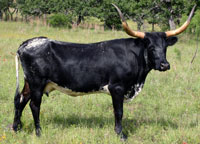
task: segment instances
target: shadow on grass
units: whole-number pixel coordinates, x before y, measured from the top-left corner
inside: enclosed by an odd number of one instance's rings
[[[56,125],[60,125],[63,128],[67,128],[73,126],[78,127],[97,128],[104,128],[102,127],[113,125],[113,129],[114,127],[114,115],[112,118],[110,117],[92,116],[93,117],[82,117],[78,115],[71,115],[67,117],[63,117],[58,115],[52,118],[52,122],[56,124]],[[124,116],[123,123],[123,130],[126,134],[131,133],[133,133],[142,126],[146,125],[147,126],[158,126],[165,130],[170,129],[168,128],[176,129],[178,128],[178,124],[169,119],[159,118],[161,119],[146,119],[145,116],[144,117],[137,119],[138,118],[128,119],[125,117]]]
[[[101,128],[107,125],[115,124],[114,123],[114,116],[113,118],[101,117],[96,116],[88,117],[82,117],[78,115],[71,115],[67,117],[63,117],[59,115],[56,116],[52,118],[52,122],[56,124],[56,125],[60,125],[64,128],[67,128],[73,126],[85,127],[92,128],[97,127]]]
[[[163,129],[166,130],[170,128],[172,129],[176,129],[178,128],[178,124],[177,123],[172,121],[173,120],[161,118],[157,120],[158,119],[145,119],[145,115],[143,118],[135,119],[137,118],[129,119],[124,119],[123,122],[123,129],[125,133],[126,134],[128,135],[130,133],[135,133],[138,128],[139,130],[141,126],[156,126],[161,128],[159,129]]]
[[[46,119],[43,123],[43,125],[47,125],[50,123],[57,125],[59,127],[63,127],[61,128],[66,129],[72,127],[96,128],[113,127],[111,130],[115,129],[114,128],[114,115],[113,117],[95,116],[85,117],[87,116],[82,116],[74,114],[72,114],[67,116],[59,115],[54,115],[51,119],[49,116],[47,121]],[[161,128],[159,129],[165,129],[163,130],[172,129],[176,129],[178,128],[178,124],[169,119],[160,117],[159,119],[154,118],[140,117],[136,117],[132,119],[129,119],[124,116],[123,121],[123,132],[128,136],[130,133],[134,133],[143,126],[156,126]],[[30,134],[31,133],[33,132],[35,128],[33,122],[33,121],[26,125],[23,124],[22,130],[23,130]]]
[[[112,131],[114,128],[114,116],[111,118],[98,116],[86,117],[80,117],[79,115],[75,115],[75,114],[67,117],[59,116],[61,115],[56,115],[52,118],[50,122],[55,124],[56,125],[60,126],[64,129],[66,129],[70,127],[77,127],[96,128],[100,128],[113,126]],[[124,116],[123,123],[123,132],[128,136],[131,134],[129,133],[134,133],[142,126],[158,126],[162,129],[166,130],[170,128],[175,129],[179,128],[178,127],[178,124],[173,122],[172,121],[168,119],[160,118],[159,120],[153,119],[145,119],[145,115],[144,117],[138,119],[134,118],[132,119],[128,119],[125,117]],[[31,122],[25,126],[25,128],[23,124],[22,131],[25,131],[29,134],[33,133],[33,132],[35,129],[34,124]]]

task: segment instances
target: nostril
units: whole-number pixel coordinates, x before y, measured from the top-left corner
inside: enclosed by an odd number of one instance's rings
[[[161,66],[164,66],[166,64],[162,63],[161,62]]]
[[[161,69],[165,70],[170,69],[170,67],[169,63],[162,63],[160,64],[161,68]]]
[[[162,63],[161,62],[161,67],[166,67],[167,65],[168,64]]]

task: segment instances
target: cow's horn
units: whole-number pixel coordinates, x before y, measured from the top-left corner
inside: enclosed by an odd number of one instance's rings
[[[194,13],[195,7],[196,9],[196,3],[191,11],[189,16],[187,20],[182,26],[175,30],[165,32],[167,37],[169,37],[177,35],[181,33],[185,30],[186,30],[186,29],[190,23]]]
[[[142,40],[145,36],[145,33],[143,32],[135,31],[131,30],[131,29],[128,25],[120,9],[114,4],[112,4],[117,10],[120,16],[122,23],[122,25],[127,34],[134,37],[142,38]]]

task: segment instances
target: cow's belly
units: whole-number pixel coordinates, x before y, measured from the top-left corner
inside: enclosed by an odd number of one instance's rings
[[[53,91],[56,90],[60,91],[61,92],[74,97],[79,96],[87,95],[91,94],[100,93],[110,94],[109,90],[108,89],[108,85],[103,86],[105,87],[100,88],[100,90],[98,91],[94,91],[86,93],[84,92],[75,92],[70,89],[62,87],[53,82],[48,82],[50,83],[47,83],[46,87],[45,85],[44,93],[48,94]]]

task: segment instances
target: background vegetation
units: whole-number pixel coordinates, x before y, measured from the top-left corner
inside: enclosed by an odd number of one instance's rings
[[[13,15],[21,16],[24,21],[29,21],[31,16],[45,17],[45,19],[50,15],[54,15],[59,16],[56,14],[64,14],[61,16],[66,17],[68,22],[66,24],[69,28],[69,24],[78,26],[85,21],[86,17],[94,17],[98,19],[103,22],[105,28],[113,29],[113,28],[117,29],[121,28],[119,17],[111,3],[117,4],[127,18],[137,23],[137,29],[142,31],[142,28],[146,22],[151,23],[153,32],[155,29],[155,25],[159,25],[163,31],[167,29],[174,29],[181,23],[181,19],[183,15],[188,15],[189,12],[194,4],[195,3],[200,7],[200,1],[196,0],[135,0],[0,0],[0,19],[9,20],[14,20]],[[51,17],[50,25],[55,26]],[[200,17],[196,17],[197,21],[200,21]],[[62,18],[61,21],[65,18]],[[196,29],[199,30],[199,28]]]
[[[14,115],[14,106],[13,101],[16,84],[15,75],[15,64],[14,59],[15,53],[19,45],[28,38],[39,36],[46,36],[52,39],[64,41],[85,43],[102,41],[116,38],[129,37],[122,31],[107,31],[87,29],[72,29],[54,28],[27,24],[19,22],[0,22],[0,144],[18,144],[25,143],[30,144],[34,143],[41,144],[47,143],[48,144],[64,144],[68,143],[79,144],[113,144],[122,143],[116,135],[114,131],[114,118],[111,97],[103,94],[92,95],[74,98],[58,92],[51,93],[49,97],[44,96],[41,107],[41,125],[43,130],[41,139],[35,136],[34,124],[31,111],[27,104],[22,116],[23,130],[16,134],[8,128],[12,124]],[[190,62],[196,49],[196,40],[194,35],[185,35],[185,33],[179,36],[179,42],[174,46],[169,48],[167,55],[168,60],[171,64],[171,70],[164,72],[152,71],[148,76],[144,87],[141,93],[132,102],[124,104],[124,116],[123,120],[124,132],[128,135],[128,139],[126,143],[131,144],[187,144],[200,144],[200,135],[199,131],[200,127],[200,73],[199,68],[200,58],[198,54],[192,65]],[[22,69],[20,69],[20,84],[22,89],[23,79]]]

